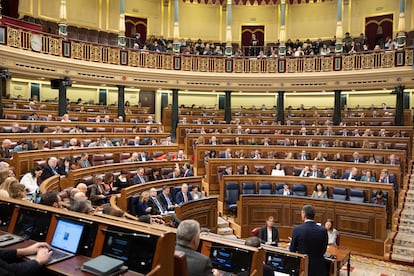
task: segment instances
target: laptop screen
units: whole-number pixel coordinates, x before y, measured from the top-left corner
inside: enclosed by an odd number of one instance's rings
[[[52,246],[74,254],[76,254],[83,233],[84,225],[64,220],[58,220],[51,244]]]
[[[301,258],[297,256],[291,255],[287,253],[268,251],[266,253],[266,264],[270,265],[271,266],[273,270],[279,272],[279,275],[288,275],[295,276],[299,275],[300,271],[300,264]],[[284,273],[286,274],[281,274]]]
[[[217,243],[213,243],[211,247],[210,255],[210,259],[213,267],[220,270],[237,274],[242,273],[243,275],[250,272],[250,269],[253,252],[235,247],[231,247],[223,245]]]

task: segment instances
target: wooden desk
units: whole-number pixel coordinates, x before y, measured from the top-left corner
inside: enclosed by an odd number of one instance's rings
[[[350,268],[351,252],[348,248],[339,246],[328,246],[326,253],[330,254],[331,255],[335,257],[333,258],[326,258],[331,261],[333,265],[331,267],[330,275],[340,275],[340,271],[343,266],[343,265],[347,264],[347,275],[350,276]]]

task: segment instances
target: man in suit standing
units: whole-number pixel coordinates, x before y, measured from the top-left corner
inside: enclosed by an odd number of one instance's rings
[[[200,240],[199,236],[200,232],[200,226],[198,222],[194,220],[185,220],[180,223],[177,229],[176,238],[176,245],[175,250],[184,252],[186,255],[188,271],[188,274],[194,276],[209,276],[213,275],[212,269],[212,265],[209,257],[197,252]]]
[[[274,246],[278,246],[279,236],[277,228],[274,225],[274,220],[273,216],[269,216],[266,222],[266,226],[265,226],[261,228],[259,233],[259,237],[262,243],[263,243]]]
[[[304,223],[298,226],[293,229],[292,238],[290,245],[290,251],[309,255],[309,276],[328,276],[327,265],[324,258],[328,243],[328,237],[327,230],[323,227],[316,224],[314,220],[315,214],[315,208],[311,205],[306,205],[302,208],[301,215]]]

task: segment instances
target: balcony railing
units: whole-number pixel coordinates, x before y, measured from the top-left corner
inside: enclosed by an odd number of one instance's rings
[[[360,52],[353,54],[314,56],[266,58],[184,55],[127,49],[96,44],[80,41],[70,40],[44,33],[36,32],[12,25],[2,26],[0,28],[0,44],[33,52],[33,36],[39,36],[41,41],[40,53],[73,59],[126,66],[155,69],[201,72],[224,73],[302,73],[343,71],[401,67],[413,65],[413,48],[393,51]]]

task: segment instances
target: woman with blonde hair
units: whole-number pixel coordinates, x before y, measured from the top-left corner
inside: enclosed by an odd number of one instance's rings
[[[149,192],[147,191],[145,191],[141,193],[139,200],[136,206],[136,212],[135,212],[138,217],[143,215],[147,215],[151,214],[151,211],[152,207],[148,206],[149,196],[150,198]]]

